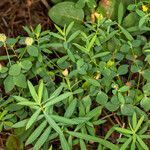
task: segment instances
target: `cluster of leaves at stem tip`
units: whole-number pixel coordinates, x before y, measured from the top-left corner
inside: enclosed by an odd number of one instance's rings
[[[150,137],[149,132],[150,88],[150,40],[148,36],[150,29],[150,16],[147,10],[149,3],[142,3],[132,4],[127,7],[129,14],[125,15],[124,5],[121,0],[118,7],[117,19],[113,21],[98,13],[94,13],[96,20],[92,23],[87,21],[81,31],[77,26],[83,23],[70,20],[62,27],[55,25],[57,32],[46,31],[42,31],[40,24],[34,28],[23,27],[28,34],[28,37],[7,38],[4,34],[0,34],[0,45],[1,49],[4,53],[0,58],[0,83],[2,86],[0,96],[0,131],[9,131],[11,134],[6,143],[6,149],[13,143],[13,148],[18,150],[18,144],[14,144],[19,142],[19,149],[24,149],[25,146],[32,145],[34,150],[43,149],[43,150],[54,149],[56,144],[58,149],[69,150],[79,147],[79,149],[83,150],[95,148],[98,150],[108,149],[117,150],[135,149],[145,150],[149,149],[149,141]],[[108,131],[104,131],[104,126],[107,126]],[[112,140],[114,133],[117,138]],[[131,22],[134,17],[137,21]],[[140,9],[143,5],[143,10]],[[58,20],[57,24],[61,23]],[[73,5],[72,3],[67,5]]]

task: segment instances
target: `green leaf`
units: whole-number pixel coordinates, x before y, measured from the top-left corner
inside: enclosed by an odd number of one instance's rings
[[[20,74],[21,70],[21,66],[18,64],[14,64],[13,66],[12,64],[9,70],[9,75],[16,76]]]
[[[144,143],[142,139],[137,135],[137,140],[141,146],[144,150],[149,150],[148,146]]]
[[[40,107],[36,107],[38,106],[37,103],[28,101],[22,101],[24,102],[20,102],[17,104],[22,105],[32,107],[34,107],[35,105],[35,108],[39,108]]]
[[[34,31],[38,39],[39,35],[40,37],[41,30],[42,28],[40,24],[38,25],[37,25]]]
[[[32,143],[37,139],[44,129],[46,127],[47,123],[46,121],[43,121],[34,131],[28,138],[26,142],[26,145],[28,145]]]
[[[38,97],[39,103],[41,103],[43,92],[44,85],[43,80],[40,80],[39,83],[38,93]]]
[[[128,86],[123,86],[119,88],[119,92],[126,92],[131,88]]]
[[[83,150],[87,150],[85,142],[81,139],[80,140],[80,149]]]
[[[65,24],[67,25],[71,23],[71,22],[78,23],[82,23],[82,21],[84,17],[84,13],[82,9],[81,8],[77,8],[75,7],[75,3],[71,2],[63,2],[59,3],[53,6],[50,10],[48,14],[49,16],[52,20],[53,21],[57,24],[61,26],[64,26]]]
[[[133,129],[135,129],[137,125],[137,120],[136,113],[134,111],[132,118],[132,123]]]
[[[6,94],[7,93],[11,91],[14,87],[15,85],[13,81],[13,76],[8,75],[4,81],[4,86]]]
[[[150,96],[150,82],[149,82],[147,83],[143,86],[144,95],[145,94],[146,96]]]
[[[18,96],[13,96],[16,100],[21,102],[24,101],[30,101],[28,99]]]
[[[35,102],[39,103],[39,98],[36,92],[34,87],[30,81],[28,79],[28,85],[30,92],[30,93],[35,101]]]
[[[76,43],[74,43],[72,44],[78,48],[78,49],[87,54],[89,54],[89,50],[86,48]]]
[[[99,53],[93,56],[92,59],[97,58],[99,58],[107,55],[111,53],[109,52],[102,52],[100,53]]]
[[[44,106],[44,107],[48,107],[57,103],[67,98],[73,94],[71,92],[67,92],[65,93],[60,95],[60,96],[50,99],[49,100]]]
[[[71,147],[70,149],[69,145],[66,140],[64,136],[65,135],[61,135],[59,136],[60,138],[62,150],[71,150]]]
[[[70,118],[74,112],[76,108],[77,104],[77,100],[75,99],[73,99],[69,106],[68,106],[64,115],[65,117]]]
[[[150,98],[149,97],[145,97],[141,100],[140,105],[142,106],[145,111],[149,111],[150,109]]]
[[[21,73],[22,74],[20,74],[17,76],[13,76],[13,81],[15,85],[21,88],[26,88],[27,86],[26,79],[25,75]]]
[[[118,23],[121,24],[123,18],[124,12],[124,6],[122,2],[120,2],[118,9]]]
[[[139,24],[140,29],[142,27],[144,23],[146,23],[148,17],[149,17],[148,13],[147,15],[145,15],[140,19]]]
[[[55,115],[51,115],[51,118],[55,120],[57,122],[66,124],[70,125],[69,124],[71,125],[72,124],[77,124],[79,123],[74,120],[76,119],[70,119],[60,116]]]
[[[132,134],[134,133],[130,130],[122,128],[116,127],[114,127],[115,130],[121,133],[128,134]]]
[[[44,112],[44,115],[46,119],[49,124],[59,135],[63,135],[63,134],[60,128],[57,124],[51,117],[51,116],[47,114]]]
[[[38,57],[39,51],[38,53],[38,48],[32,45],[31,45],[27,47],[27,52],[28,52],[30,56],[37,57]]]
[[[66,29],[66,36],[69,34],[74,25],[74,22],[71,22]]]
[[[142,116],[139,120],[136,126],[135,131],[136,133],[138,131],[142,124],[144,120],[144,116]]]
[[[27,71],[31,69],[30,68],[32,67],[32,65],[31,61],[27,60],[22,60],[24,61],[20,62],[21,68],[27,70]]]
[[[95,34],[89,43],[87,47],[88,49],[89,52],[93,46],[94,48],[94,44],[96,40],[97,36]]]
[[[15,128],[18,128],[25,127],[29,119],[26,119],[22,120],[16,123],[11,127]]]
[[[77,31],[75,32],[68,38],[67,43],[69,43],[77,37],[80,33],[80,31]]]
[[[86,117],[92,118],[96,116],[99,116],[101,114],[102,110],[103,107],[101,106],[99,106],[93,109],[89,112],[86,114]]]
[[[59,27],[55,24],[54,27],[55,25],[55,27],[62,36],[64,37],[65,35],[64,31]]]
[[[60,95],[61,91],[62,93],[63,86],[62,85],[60,86],[53,92],[48,100],[49,102],[49,100],[54,98]]]
[[[118,94],[118,98],[121,104],[125,104],[125,100],[123,96],[119,91]]]
[[[7,60],[8,60],[8,56],[0,56],[0,61]],[[9,55],[9,58],[11,58],[15,57],[15,55]]]
[[[71,60],[74,62],[75,62],[75,58],[73,54],[70,49],[67,48],[67,52],[70,59]]]
[[[128,69],[129,65],[123,65],[119,66],[117,73],[119,75],[124,75],[128,73]]]
[[[100,105],[105,106],[108,100],[108,98],[107,94],[103,93],[105,92],[100,91],[97,95],[96,99],[97,103],[102,104]]]
[[[131,137],[121,146],[120,150],[126,150],[130,143],[131,143],[132,139],[132,137]]]
[[[123,104],[125,105],[121,105],[121,112],[123,115],[132,116],[134,112],[134,106],[130,104]]]
[[[106,140],[93,136],[90,135],[77,132],[75,132],[67,131],[67,133],[78,138],[83,139],[89,141],[93,141],[99,143],[112,150],[115,150],[113,149],[118,150],[118,146],[117,146]]]
[[[51,130],[50,126],[49,128],[48,126],[43,133],[39,138],[37,142],[35,144],[33,150],[40,150],[41,148],[48,138],[50,134]]]
[[[122,32],[129,41],[132,41],[133,39],[132,35],[125,29],[124,28],[120,26],[120,28]]]
[[[39,110],[36,110],[35,114],[34,112],[33,114],[30,118],[26,126],[26,129],[29,129],[33,124],[34,123],[35,123],[41,111],[41,109],[37,109]]]

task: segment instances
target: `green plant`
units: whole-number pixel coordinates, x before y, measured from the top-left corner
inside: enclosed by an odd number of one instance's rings
[[[57,32],[49,31],[42,31],[40,24],[34,28],[23,27],[29,37],[5,38],[1,44],[1,49],[8,50],[9,55],[5,54],[0,57],[1,61],[0,66],[0,82],[2,86],[0,86],[0,110],[1,114],[0,121],[1,129],[3,133],[9,132],[9,137],[6,143],[6,148],[14,142],[15,148],[21,149],[32,146],[35,149],[79,149],[83,150],[90,149],[130,149],[130,145],[139,149],[147,148],[149,145],[149,136],[147,135],[149,131],[149,113],[150,107],[149,103],[150,97],[150,53],[149,28],[149,9],[145,11],[149,4],[148,2],[137,3],[129,5],[128,9],[137,14],[139,19],[132,27],[127,28],[123,21],[129,13],[125,13],[121,2],[117,11],[117,18],[115,21],[105,18],[100,14],[93,12],[96,20],[90,23],[86,21],[83,28],[87,30],[75,30],[76,21],[72,22],[68,21],[68,25],[61,27],[55,25]],[[93,5],[88,1],[78,1],[77,6],[81,5],[82,9]],[[144,11],[142,6],[145,6]],[[136,121],[138,117],[140,120]],[[120,135],[115,132],[116,130]]]
[[[136,113],[134,113],[132,117],[132,122],[130,123],[129,121],[129,129],[127,129],[116,127],[115,128],[116,131],[122,134],[122,137],[118,139],[119,142],[123,142],[123,144],[120,148],[120,150],[124,150],[128,148],[130,145],[130,149],[134,150],[138,148],[139,149],[141,149],[148,150],[149,148],[144,142],[143,140],[145,139],[149,139],[150,137],[150,135],[146,134],[143,134],[146,132],[148,125],[146,125],[143,127],[142,128],[142,124],[144,120],[144,116],[142,117],[137,121]]]

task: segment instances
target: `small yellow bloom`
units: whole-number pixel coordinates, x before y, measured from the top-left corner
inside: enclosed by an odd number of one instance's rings
[[[99,79],[101,75],[99,74],[101,73],[97,73],[95,77],[94,77],[97,81]]]
[[[103,15],[96,12],[94,13],[95,17],[99,20],[102,20],[103,19]]]
[[[5,34],[1,33],[0,36],[0,42],[1,42],[5,43],[7,38]]]
[[[107,62],[107,66],[108,68],[113,66],[114,65],[114,61],[110,60]]]
[[[143,12],[147,12],[148,11],[148,7],[146,5],[142,5],[142,8]]]
[[[65,76],[68,76],[68,69],[66,69],[61,73]]]
[[[25,40],[25,44],[28,46],[32,45],[34,41],[33,38],[27,37]]]

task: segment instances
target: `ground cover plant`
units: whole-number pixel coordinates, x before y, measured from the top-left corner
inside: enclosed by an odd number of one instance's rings
[[[35,150],[46,150],[61,149],[66,150],[79,149],[83,150],[90,149],[105,150],[103,149],[122,150],[137,150],[148,150],[150,146],[149,116],[150,104],[150,40],[149,36],[150,30],[150,14],[149,1],[135,2],[124,4],[124,0],[117,4],[114,15],[109,9],[110,13],[104,14],[105,11],[97,7],[95,1],[77,1],[77,6],[74,6],[73,2],[52,1],[56,3],[50,10],[49,13],[50,18],[56,23],[55,28],[58,32],[54,32],[49,30],[43,31],[40,24],[34,28],[30,27],[23,27],[27,33],[28,37],[19,36],[15,38],[9,38],[4,34],[0,34],[0,50],[6,54],[0,57],[0,131],[2,135],[7,136],[7,140],[5,143],[5,149],[12,150],[20,150],[33,148]],[[75,15],[62,20],[55,13],[65,5],[69,7],[74,7],[75,10],[65,10],[70,11],[69,15]],[[77,16],[72,12],[79,11],[82,15]],[[83,24],[83,17],[88,18]],[[83,12],[87,9],[90,11],[85,14]],[[94,10],[91,15],[87,14]],[[77,19],[71,19],[75,17],[80,17]],[[88,6],[95,6],[89,9]]]

